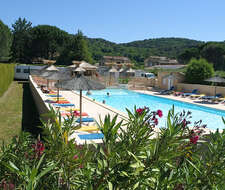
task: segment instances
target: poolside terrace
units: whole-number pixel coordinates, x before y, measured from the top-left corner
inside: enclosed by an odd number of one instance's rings
[[[203,101],[199,98],[191,98],[190,96],[186,97],[180,96],[174,96],[173,94],[167,95],[162,95],[158,92],[160,91],[156,91],[152,89],[153,90],[133,90],[140,93],[149,94],[147,95],[157,96],[174,100],[178,100],[179,101],[193,104],[201,106],[203,106],[211,108],[225,111],[225,104],[223,103],[218,103],[214,102],[216,103],[211,102]]]
[[[117,115],[117,122],[120,122],[122,120],[127,120],[127,115],[113,108],[102,103],[99,103],[89,98],[83,94],[82,103],[82,108],[83,112],[87,113],[89,118],[93,118],[95,122],[89,123],[85,123],[85,126],[93,126],[97,127],[96,123],[100,123],[100,120],[104,121],[105,116],[109,114],[111,118]],[[44,85],[45,81],[37,77],[34,77],[30,76],[29,79],[31,90],[36,104],[40,115],[48,112],[49,110],[52,105],[55,110],[59,109],[64,110],[65,108],[66,107],[61,107],[53,106],[57,104],[48,103],[50,98],[47,94],[42,92],[40,85]],[[102,139],[100,138],[87,140],[89,139],[83,139],[79,138],[79,135],[88,135],[99,133],[100,135],[100,130],[94,131],[74,131],[73,135],[69,138],[75,138],[76,143],[78,144],[82,144],[87,143],[87,144],[95,142],[96,143],[101,143]],[[74,104],[76,106],[68,107],[66,108],[74,108],[79,109],[79,93],[78,93],[74,91],[70,91],[60,90],[60,95],[67,100],[70,104]],[[63,115],[64,118],[67,118],[67,115]],[[65,112],[63,111],[62,111],[63,114]]]

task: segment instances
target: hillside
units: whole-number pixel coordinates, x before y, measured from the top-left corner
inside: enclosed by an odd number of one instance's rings
[[[88,44],[89,49],[93,57],[94,61],[98,62],[102,57],[104,55],[111,55],[124,56],[129,57],[132,61],[138,65],[143,64],[145,58],[146,58],[151,55],[166,56],[172,58],[177,58],[177,56],[187,48],[194,47],[196,47],[204,43],[200,41],[199,41],[181,38],[164,38],[150,39],[138,41],[135,41],[127,43],[117,44],[103,39],[95,38],[87,38]]]

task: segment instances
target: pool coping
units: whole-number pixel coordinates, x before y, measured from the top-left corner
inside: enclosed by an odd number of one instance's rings
[[[140,93],[150,95],[157,97],[164,98],[164,99],[168,99],[184,103],[187,103],[195,105],[206,108],[214,109],[219,111],[223,111],[225,114],[225,106],[221,104],[214,104],[204,105],[201,103],[193,102],[193,100],[192,100],[187,97],[180,98],[180,96],[178,99],[178,96],[165,95],[155,94],[157,92],[152,91],[140,90],[131,90],[138,93]],[[218,105],[221,107],[216,107],[214,106]]]

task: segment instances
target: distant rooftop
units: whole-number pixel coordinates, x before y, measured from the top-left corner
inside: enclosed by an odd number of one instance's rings
[[[120,56],[103,56],[103,59],[112,59],[117,60],[130,61],[130,59],[126,57]]]

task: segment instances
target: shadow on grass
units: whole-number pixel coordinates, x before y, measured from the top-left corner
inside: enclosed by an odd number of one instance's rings
[[[28,132],[29,132],[36,136],[41,133],[41,129],[37,127],[41,125],[40,117],[35,103],[30,89],[29,84],[28,82],[23,82],[23,100],[22,117],[22,130]]]

